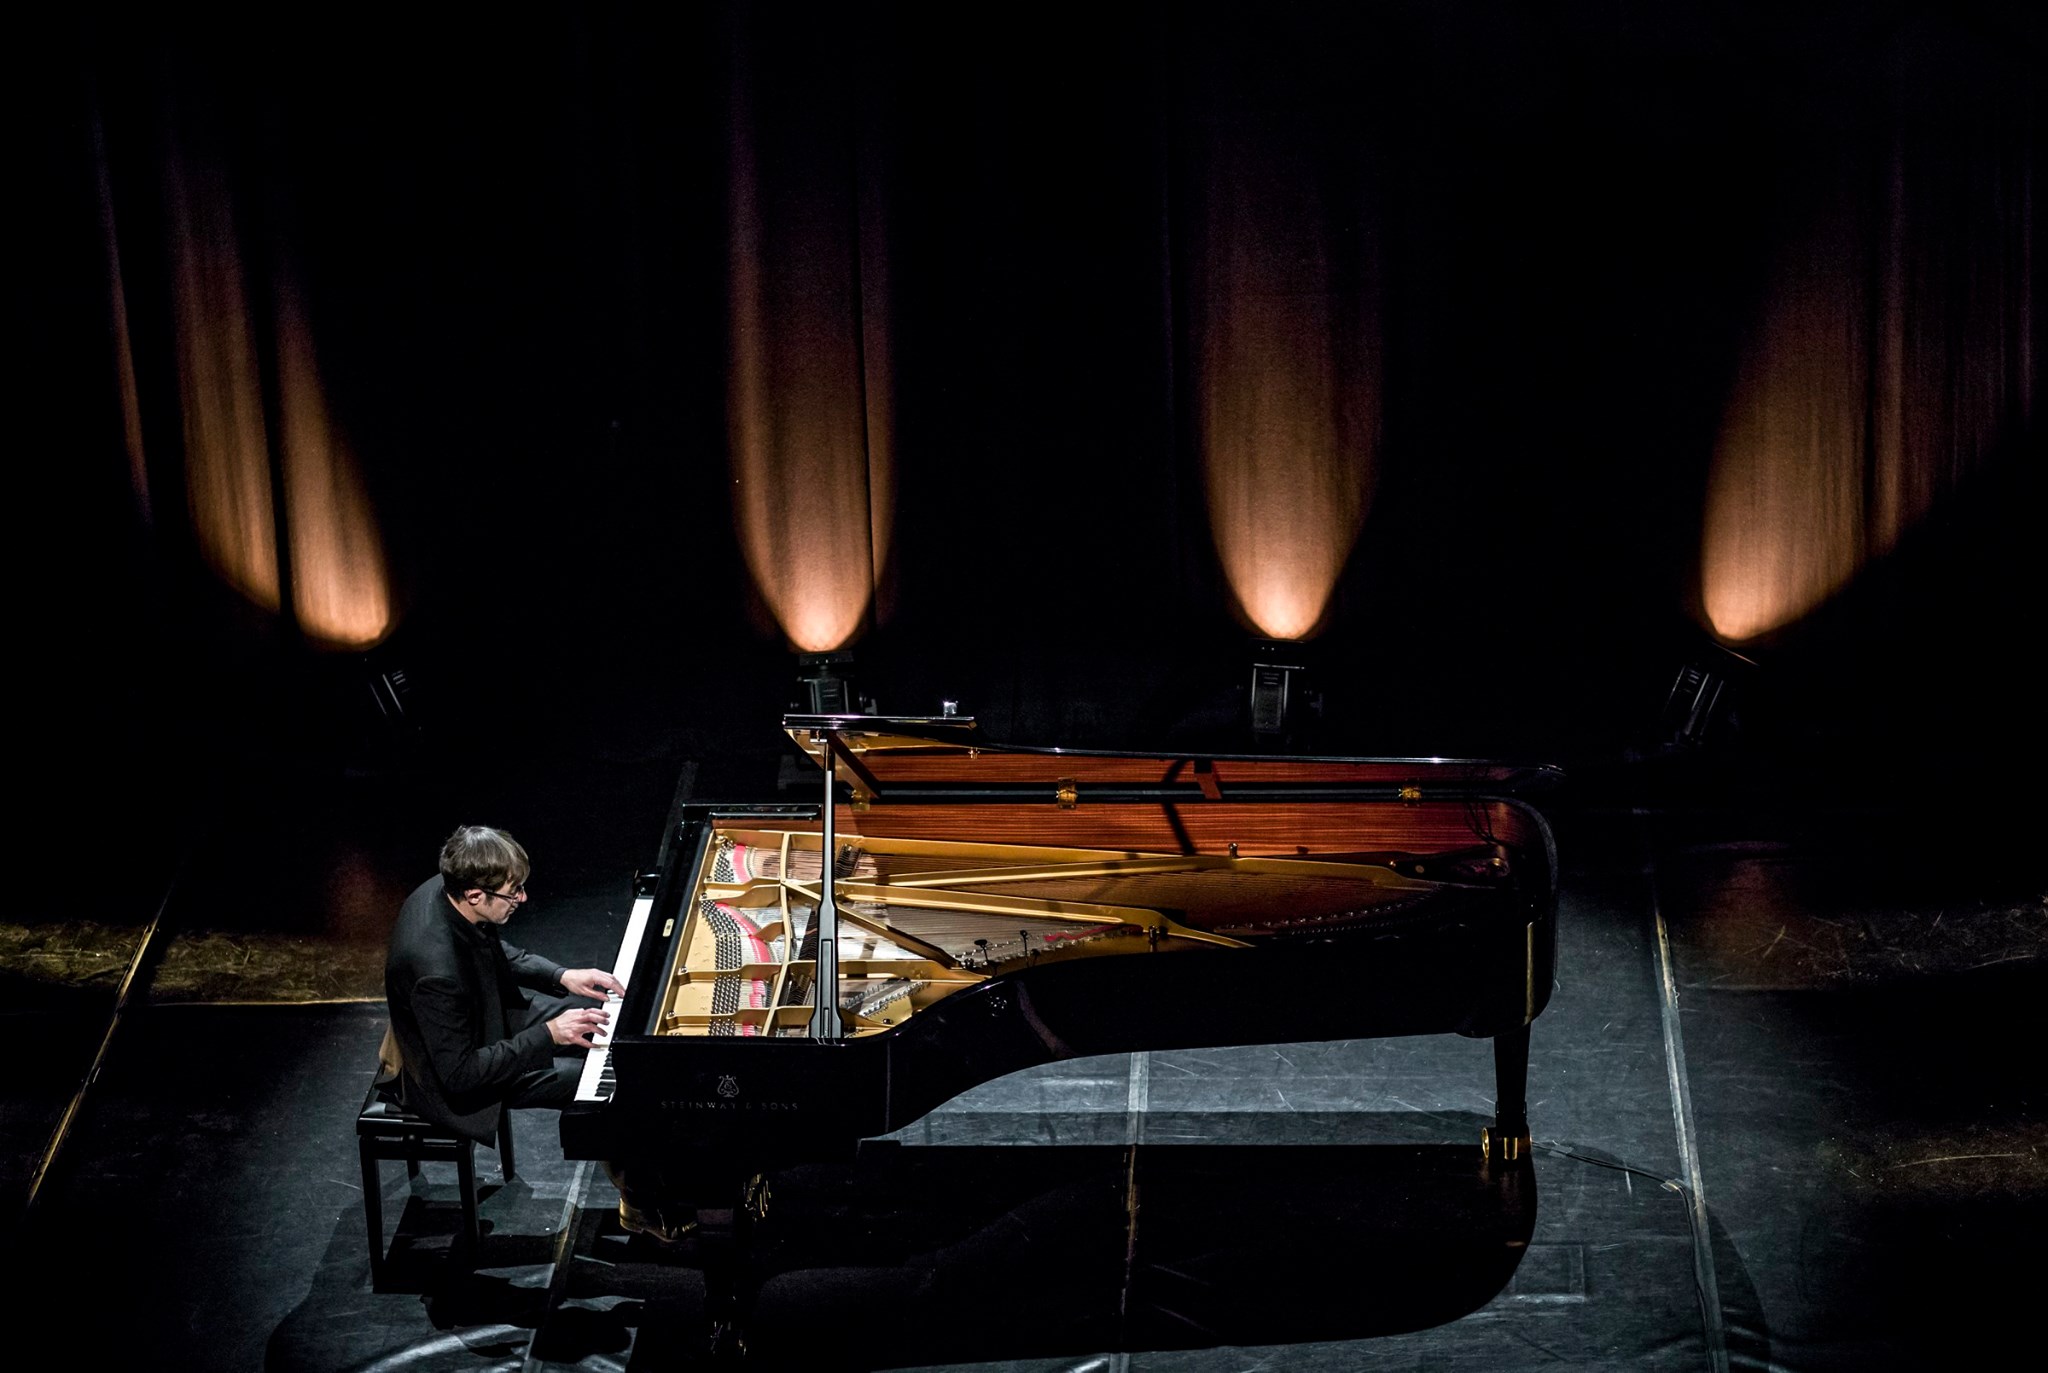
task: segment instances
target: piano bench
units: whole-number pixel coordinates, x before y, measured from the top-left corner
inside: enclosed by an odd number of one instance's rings
[[[477,1187],[473,1140],[412,1113],[381,1095],[373,1078],[355,1124],[358,1136],[373,1291],[382,1287],[388,1259],[383,1233],[381,1163],[386,1160],[404,1160],[409,1180],[417,1180],[422,1161],[447,1161],[456,1164],[462,1212],[462,1228],[456,1239],[457,1252],[465,1259],[474,1255],[480,1236]],[[515,1174],[511,1109],[502,1111],[497,1140],[502,1179],[509,1182]]]

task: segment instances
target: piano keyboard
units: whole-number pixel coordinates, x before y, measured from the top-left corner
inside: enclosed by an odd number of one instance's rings
[[[589,1102],[609,1101],[613,1093],[615,1082],[610,1063],[609,1047],[622,1003],[622,996],[614,993],[607,995],[604,1008],[605,1026],[593,1035],[593,1048],[588,1052],[574,1100]],[[621,984],[630,986],[633,966],[653,903],[651,896],[635,899],[613,972]]]

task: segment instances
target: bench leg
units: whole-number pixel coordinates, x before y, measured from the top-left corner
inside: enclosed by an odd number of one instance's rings
[[[515,1172],[514,1146],[512,1124],[512,1114],[509,1108],[501,1111],[501,1118],[497,1139],[502,1179],[507,1182],[513,1179]]]
[[[463,1219],[463,1231],[460,1240],[467,1257],[474,1258],[480,1239],[480,1230],[473,1142],[465,1138],[456,1154]]]
[[[374,1291],[381,1285],[384,1268],[384,1250],[381,1202],[381,1169],[368,1138],[358,1140],[363,1184],[363,1202],[368,1232],[371,1284]]]

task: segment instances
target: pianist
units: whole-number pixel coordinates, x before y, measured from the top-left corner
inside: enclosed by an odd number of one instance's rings
[[[509,944],[499,932],[524,902],[529,856],[510,835],[490,827],[466,826],[456,830],[442,847],[438,874],[413,891],[401,908],[387,954],[386,987],[391,1021],[379,1080],[384,1092],[408,1110],[490,1145],[505,1108],[560,1108],[574,1099],[585,1051],[605,1024],[604,1010],[577,1003],[577,998],[600,1000],[624,989],[610,972],[592,968],[570,970]]]

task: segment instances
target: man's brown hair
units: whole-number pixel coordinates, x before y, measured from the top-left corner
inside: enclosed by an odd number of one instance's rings
[[[451,834],[441,850],[439,868],[445,890],[450,896],[459,897],[465,891],[478,888],[495,892],[507,883],[523,884],[530,872],[529,858],[523,847],[507,832],[487,826],[461,826]]]

